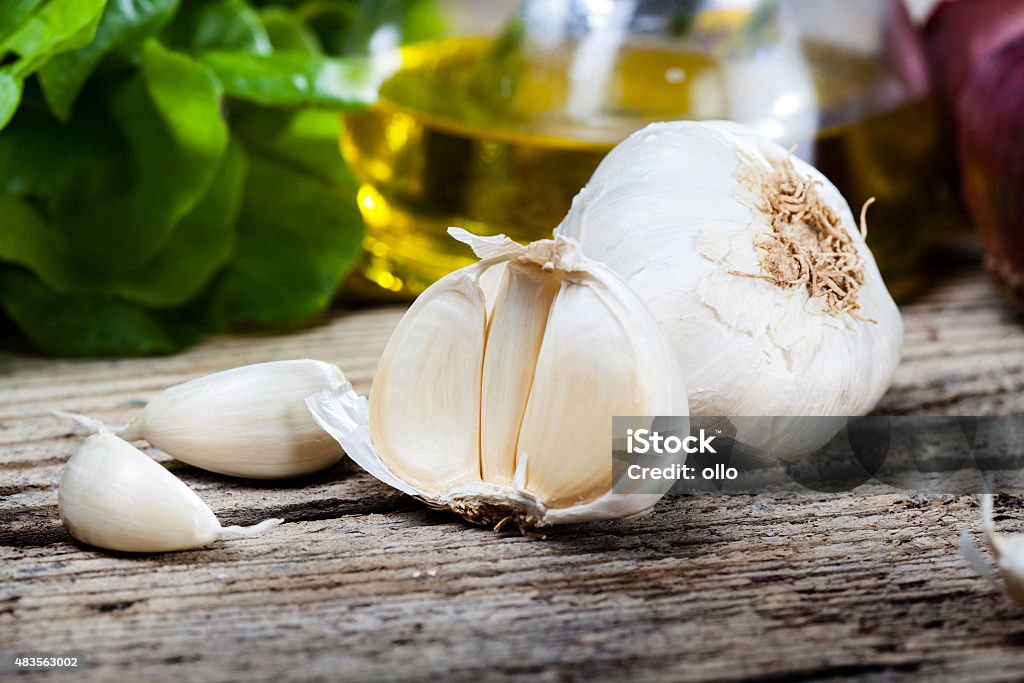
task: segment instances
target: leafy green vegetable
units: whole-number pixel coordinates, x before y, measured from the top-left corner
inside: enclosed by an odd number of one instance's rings
[[[178,8],[179,0],[109,0],[98,26],[94,39],[79,50],[55,57],[41,71],[40,80],[47,102],[55,116],[62,120],[67,120],[72,104],[86,81],[101,62],[110,56],[120,56],[126,59],[132,59],[147,39],[161,28]]]
[[[234,254],[237,240],[236,225],[240,211],[247,173],[247,162],[244,150],[240,143],[234,142],[229,148],[216,174],[205,195],[181,221],[168,243],[159,254],[144,267],[122,278],[112,287],[112,291],[126,299],[136,301],[154,307],[165,307],[183,304],[198,293],[221,267],[225,265]]]
[[[186,3],[161,35],[162,41],[170,47],[183,50],[210,49],[230,50],[256,54],[268,54],[273,50],[267,30],[256,11],[241,0],[193,0]]]
[[[344,107],[367,104],[373,101],[376,93],[368,63],[362,59],[341,59],[290,52],[278,52],[271,55],[256,55],[237,52],[208,51],[201,54],[202,60],[213,69],[228,95],[264,105],[290,107],[309,105]]]
[[[319,109],[303,109],[291,111],[247,105],[236,107],[234,117],[234,132],[239,135],[253,155],[261,155],[274,162],[289,165],[321,181],[351,192],[354,196],[356,185],[351,170],[338,153],[340,142],[339,116],[335,111]]]
[[[304,54],[314,55],[322,52],[322,47],[315,33],[299,18],[292,13],[280,7],[268,7],[260,11],[260,16],[272,45],[275,50],[300,52]]]
[[[359,250],[360,235],[340,228],[360,219],[355,205],[344,192],[294,168],[253,157],[250,166],[250,176],[240,221],[238,252],[215,291],[216,311],[229,321],[269,322],[300,319],[315,314],[327,305]]]
[[[9,0],[0,5],[0,44],[4,43],[9,36],[21,27],[34,11],[35,11],[48,0]]]
[[[301,4],[296,8],[296,12],[317,36],[325,51],[332,54],[366,54],[366,36],[361,34],[358,18],[360,0],[339,3],[331,0],[312,0]],[[351,49],[354,44],[357,49]]]
[[[135,288],[115,286],[125,274],[137,271],[165,247],[182,218],[202,199],[219,168],[228,144],[228,131],[220,115],[220,87],[206,68],[182,55],[169,52],[153,40],[143,50],[139,71],[109,90],[109,107],[91,111],[92,117],[80,117],[70,131],[81,141],[109,140],[102,150],[89,149],[67,138],[64,143],[82,163],[67,165],[51,187],[46,187],[48,162],[30,171],[36,178],[20,177],[31,185],[47,191],[49,221],[38,218],[40,225],[30,230],[16,230],[17,225],[28,225],[28,219],[13,224],[0,235],[4,258],[32,268],[48,286],[62,292],[82,291],[117,292],[127,299],[135,298]],[[133,182],[127,190],[119,180],[117,171],[126,166],[133,170]],[[33,138],[28,139],[20,152],[31,159]],[[60,126],[50,126],[58,140],[66,131]],[[59,156],[62,148],[48,146],[48,150]],[[104,163],[113,161],[113,168],[104,169]],[[152,303],[147,294],[139,294]]]
[[[364,55],[375,25],[393,26],[386,34],[423,37],[437,29],[434,0],[385,0],[383,11],[367,13],[374,3],[355,0],[2,0],[0,4],[0,308],[31,344],[44,353],[68,355],[130,355],[174,352],[207,332],[240,323],[283,324],[314,316],[326,307],[359,253],[363,227],[355,201],[356,183],[339,153],[340,112],[373,102],[376,83]]]
[[[337,151],[339,143],[338,113],[319,109],[286,110],[248,105],[235,107],[235,131],[246,144],[254,164],[239,225],[240,241],[237,257],[211,292],[215,317],[226,321],[269,322],[267,314],[299,320],[325,305],[338,286],[341,277],[357,256],[362,234],[342,228],[360,221],[355,201],[356,181]],[[282,257],[273,259],[275,250]],[[279,283],[288,282],[287,290]]]
[[[212,182],[228,144],[228,130],[219,113],[221,87],[206,68],[183,55],[166,50],[155,41],[146,43],[137,75],[110,93],[110,115],[123,133],[130,147],[134,174],[134,185],[126,192],[116,186],[88,198],[75,191],[64,197],[57,216],[76,252],[91,260],[87,271],[92,277],[98,272],[122,273],[154,257],[170,238],[178,222],[193,208]]]
[[[88,43],[94,37],[106,0],[15,0],[0,9],[0,57],[14,54],[17,58],[5,65],[0,81],[0,131],[10,121],[20,102],[23,80],[41,68],[48,60],[62,52],[72,50]]]
[[[13,116],[20,102],[23,84],[21,79],[12,74],[13,69],[0,69],[0,131],[4,128]]]
[[[24,78],[35,72],[50,57],[60,52],[77,48],[89,42],[95,33],[105,0],[49,0],[48,2],[35,4],[31,12],[20,13],[22,19],[17,27],[7,32],[0,46],[0,52],[13,52],[20,58],[14,62],[16,74]]]
[[[69,261],[67,246],[61,237],[34,208],[24,201],[12,195],[1,195],[0,200],[0,214],[3,218],[3,229],[0,233],[0,259],[24,266],[34,271],[50,287],[57,290],[68,290],[73,284],[65,269]]]
[[[38,349],[48,354],[71,356],[94,355],[139,355],[174,352],[196,340],[199,331],[194,323],[182,317],[167,317],[113,298],[76,294],[57,294],[43,286],[27,272],[9,268],[0,270],[0,303],[11,318]]]

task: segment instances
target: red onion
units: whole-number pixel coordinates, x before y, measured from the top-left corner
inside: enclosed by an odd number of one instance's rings
[[[958,140],[963,191],[975,223],[986,244],[987,264],[1008,295],[1018,314],[1024,315],[1024,32],[1019,37],[986,58],[967,80],[959,97],[956,112],[959,130]]]
[[[929,19],[925,28],[926,51],[932,68],[933,81],[948,111],[955,109],[958,96],[978,64],[1015,37],[1024,33],[1024,0],[945,0],[935,10]]]

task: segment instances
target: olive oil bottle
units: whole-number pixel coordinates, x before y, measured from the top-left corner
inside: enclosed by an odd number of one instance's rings
[[[374,298],[413,296],[442,275],[474,261],[467,248],[445,234],[449,225],[484,234],[503,233],[522,242],[548,237],[605,154],[624,137],[653,120],[735,118],[747,87],[736,88],[726,65],[707,51],[622,46],[598,83],[573,83],[572,53],[554,51],[543,62],[523,60],[515,45],[516,35],[507,33],[496,40],[454,38],[402,47],[399,68],[383,83],[378,104],[343,119],[342,152],[360,179],[359,207],[366,222],[365,257],[360,272],[364,295]],[[778,138],[816,165],[839,186],[855,211],[872,195],[879,200],[871,212],[869,240],[887,276],[913,263],[922,240],[912,232],[929,209],[936,128],[930,103],[921,98],[852,118],[833,114],[861,105],[857,98],[885,75],[868,59],[807,42],[800,57],[813,67],[805,73],[813,103],[812,126]]]

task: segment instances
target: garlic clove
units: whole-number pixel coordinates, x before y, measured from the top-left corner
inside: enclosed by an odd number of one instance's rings
[[[98,433],[87,438],[65,465],[58,488],[58,505],[63,524],[71,535],[83,543],[112,550],[131,552],[163,552],[190,549],[208,545],[219,539],[252,536],[280,523],[280,519],[267,520],[252,527],[222,527],[211,510],[194,491],[167,470],[130,444],[111,433]]]
[[[980,496],[981,502],[981,517],[983,532],[995,558],[1000,574],[1003,579],[1006,593],[1019,604],[1024,606],[1024,535],[1020,534],[1006,535],[995,531],[993,520],[993,494],[984,494]]]
[[[438,282],[419,297],[396,327],[379,362],[369,400],[370,424],[383,460],[390,469],[418,488],[434,494],[459,484],[480,479],[480,445],[479,426],[481,378],[486,322],[486,305],[474,272],[457,271]]]
[[[664,381],[663,375],[674,367],[671,357],[649,339],[660,339],[660,333],[648,314],[638,315],[627,307],[637,304],[620,279],[612,277],[598,278],[588,274],[567,275],[552,306],[519,439],[518,450],[526,460],[526,487],[552,508],[568,507],[595,499],[594,491],[608,490],[612,477],[610,452],[612,440],[611,416],[662,414],[654,408],[677,404],[682,397],[672,397],[673,383]],[[593,453],[603,453],[606,457],[594,459]]]
[[[505,270],[505,275],[491,315],[484,358],[480,423],[481,427],[481,472],[483,480],[509,485],[514,478],[519,434],[525,413],[551,305],[560,288],[560,279],[533,266],[527,267],[512,263]]]
[[[346,379],[337,366],[316,360],[302,359],[253,364],[201,377],[167,389],[152,400],[135,420],[117,433],[127,440],[143,439],[177,459],[209,471],[240,477],[266,479],[295,477],[318,471],[337,463],[344,454],[337,444],[311,420],[304,403],[305,396],[343,385]]]
[[[611,420],[613,415],[687,415],[687,400],[682,374],[668,345],[646,307],[612,271],[583,257],[573,240],[543,240],[524,247],[503,237],[477,238],[453,229],[452,235],[469,243],[483,260],[434,283],[408,311],[390,340],[367,402],[348,387],[311,396],[306,401],[317,422],[343,444],[352,459],[377,478],[436,507],[448,508],[476,523],[528,527],[629,516],[647,510],[669,489],[672,480],[657,481],[651,488],[628,495],[613,494]],[[686,457],[664,456],[665,466]],[[396,359],[408,360],[399,373],[395,367]],[[504,272],[497,282],[490,273],[498,268]],[[685,417],[672,428],[687,428]]]

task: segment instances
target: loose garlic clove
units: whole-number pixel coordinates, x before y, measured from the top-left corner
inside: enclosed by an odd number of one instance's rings
[[[284,520],[270,519],[251,527],[222,527],[211,510],[194,491],[163,467],[127,442],[111,433],[99,433],[87,438],[66,464],[61,476],[58,493],[58,504],[63,524],[72,536],[83,543],[112,550],[131,552],[163,552],[190,549],[208,545],[219,539],[255,536]]]
[[[320,361],[305,359],[253,364],[201,377],[167,389],[152,400],[138,417],[117,433],[127,440],[143,439],[176,459],[212,472],[247,478],[268,479],[300,476],[321,470],[338,462],[344,454],[337,443],[316,425],[305,406],[304,399],[311,394],[342,386],[346,380],[338,367]]]
[[[573,240],[544,240],[525,247],[503,237],[477,238],[454,228],[451,234],[470,244],[483,261],[446,276],[421,295],[398,324],[382,356],[368,402],[348,387],[311,396],[307,402],[318,423],[340,441],[352,459],[377,478],[432,505],[452,509],[475,523],[500,525],[513,521],[522,528],[638,514],[653,505],[673,482],[661,481],[656,489],[630,495],[612,494],[612,416],[688,415],[683,377],[663,336],[642,302],[607,267],[583,258]],[[685,428],[685,416],[676,425]]]
[[[750,129],[735,123],[683,121],[651,124],[618,145],[604,159],[555,233],[576,240],[587,257],[608,265],[646,303],[678,357],[690,394],[691,414],[703,416],[771,416],[737,439],[781,458],[794,457],[824,445],[846,421],[799,420],[800,416],[853,416],[868,413],[887,390],[900,358],[903,335],[902,320],[846,201],[822,173]]]
[[[1008,535],[996,533],[993,522],[993,494],[984,494],[980,496],[982,529],[991,550],[996,559],[998,568],[1004,582],[1005,592],[1020,605],[1024,606],[1024,535],[1020,534]]]

